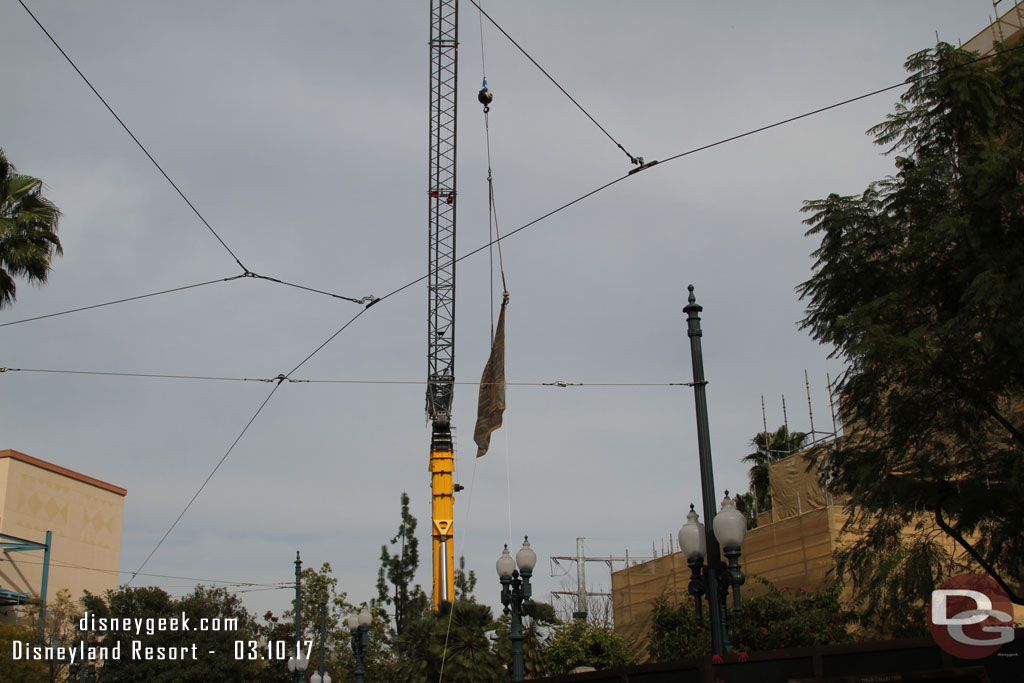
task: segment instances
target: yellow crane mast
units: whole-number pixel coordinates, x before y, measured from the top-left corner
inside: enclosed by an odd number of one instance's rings
[[[458,0],[431,0],[429,160],[428,201],[429,229],[428,254],[428,374],[425,411],[432,422],[429,468],[431,478],[432,512],[433,607],[436,611],[441,602],[452,602],[454,595],[454,492],[458,487],[454,483],[454,452],[451,427],[451,412],[454,383],[455,293],[456,156],[458,13]]]

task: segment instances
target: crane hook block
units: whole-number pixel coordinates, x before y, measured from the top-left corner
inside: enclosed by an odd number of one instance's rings
[[[484,110],[485,112],[489,110],[489,105],[493,100],[493,95],[488,88],[484,87],[479,91],[478,96],[478,101],[484,105]]]

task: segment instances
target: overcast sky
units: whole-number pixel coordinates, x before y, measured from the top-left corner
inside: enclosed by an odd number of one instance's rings
[[[387,0],[134,3],[25,0],[28,6],[244,265],[252,272],[355,298],[388,293],[426,274],[429,3]],[[691,282],[703,307],[703,346],[717,489],[746,490],[749,441],[762,427],[761,394],[770,430],[783,423],[783,394],[791,429],[811,431],[803,371],[809,373],[815,430],[832,431],[826,381],[843,367],[798,327],[804,309],[793,288],[810,276],[815,240],[803,236],[803,200],[858,192],[893,168],[864,132],[891,111],[897,90],[647,169],[511,237],[502,244],[509,292],[506,365],[508,382],[668,384],[692,380],[683,308]],[[485,1],[483,7],[631,154],[659,160],[904,80],[904,58],[936,41],[966,41],[989,23],[990,0],[719,2],[564,0]],[[292,379],[373,381],[379,384],[283,383],[132,585],[160,585],[179,596],[193,584],[149,574],[264,583],[291,581],[296,549],[309,567],[329,562],[353,602],[373,598],[381,545],[396,532],[403,490],[420,522],[421,583],[430,587],[429,425],[424,418],[427,286],[420,283],[374,306],[296,371]],[[472,442],[477,386],[458,385],[454,405],[457,451],[456,551],[479,576],[478,599],[498,604],[494,560],[528,533],[539,557],[534,596],[544,600],[566,580],[549,574],[549,556],[575,554],[576,537],[585,537],[588,556],[648,556],[682,525],[689,503],[701,506],[693,390],[687,387],[509,386],[505,424],[479,461]],[[21,172],[40,177],[64,214],[59,229],[64,248],[44,288],[19,283],[17,303],[0,313],[1,323],[239,275],[241,268],[149,161],[21,6],[13,0],[0,7],[0,39],[7,67],[0,71],[0,145]],[[52,374],[22,371],[0,375],[0,444],[126,488],[120,581],[137,571],[273,389],[269,383]],[[254,378],[288,373],[361,309],[353,303],[260,280],[243,279],[0,328],[0,364],[11,368]],[[488,242],[486,146],[478,92],[484,66],[495,98],[490,110],[491,152],[499,226],[503,235],[630,171],[627,156],[465,1],[460,14],[458,254]],[[499,302],[486,250],[458,264],[456,379],[478,381],[489,350],[491,305]],[[280,590],[242,594],[253,612],[288,609],[292,593]],[[607,569],[588,565],[590,589],[609,589]]]

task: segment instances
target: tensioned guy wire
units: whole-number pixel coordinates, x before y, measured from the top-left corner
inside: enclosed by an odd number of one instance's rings
[[[774,128],[885,92],[914,82],[917,78],[912,78],[905,81],[796,116],[792,117],[736,135],[694,148],[667,158],[659,163],[666,163]],[[496,238],[481,246],[455,259],[457,263],[517,234],[566,209],[638,173],[634,171],[610,181],[548,212],[500,237]],[[372,302],[376,303],[390,298],[428,278],[426,274],[388,293]],[[339,330],[310,356],[314,355],[342,331]],[[994,54],[971,61],[967,64],[991,58]],[[1024,44],[1004,51],[1024,49]],[[345,324],[346,328],[354,319]]]
[[[984,55],[933,74],[920,74],[910,77],[899,83],[888,86],[798,115],[702,146],[668,157],[660,161],[661,164],[762,132],[852,103],[895,89],[914,83],[925,78],[952,71],[982,61],[993,58],[1001,54],[1024,49],[1023,44],[988,55]]]
[[[64,50],[29,8],[25,4],[23,0],[17,0],[48,38],[96,96],[173,188],[222,246],[243,270],[248,272],[248,270],[240,260],[193,204],[123,121]]]
[[[268,582],[226,580],[146,573],[137,573],[138,576],[190,581],[207,584],[222,584],[232,586],[246,586],[274,588],[283,587],[294,587],[294,581]],[[132,571],[92,567],[59,560],[51,560],[50,566],[109,574],[132,574]],[[25,560],[19,560],[17,564],[43,565],[43,561]]]
[[[125,584],[127,587],[135,579],[164,542],[208,484],[218,470],[248,430],[281,385],[278,381],[273,387],[267,396],[228,449],[177,517],[164,534],[160,540]]]
[[[142,373],[99,371],[50,369],[24,368],[15,368],[0,366],[0,373],[17,372],[55,374],[98,376],[145,378],[191,380],[223,381],[262,382],[274,382],[277,378],[245,378],[214,376],[157,374],[153,373]]]
[[[317,289],[304,286],[257,274],[249,270],[242,262],[174,181],[170,177],[152,155],[93,85],[91,82],[22,0],[17,0],[37,25],[125,131],[209,231],[232,257],[243,271],[243,276],[259,278],[280,284],[361,304],[373,299],[372,295],[358,299],[340,295]],[[60,313],[40,317],[50,317]],[[75,310],[86,310],[90,307]]]
[[[855,97],[851,98],[739,134],[706,144],[666,158],[661,164],[672,161],[737,140],[817,114],[913,83],[923,77],[912,77],[902,82]],[[638,173],[632,172],[606,183],[554,209],[494,240],[458,257],[456,263],[487,249],[497,242],[505,240],[578,203]],[[426,274],[379,298],[378,301],[383,301],[427,279]],[[983,56],[952,68],[950,70],[963,67],[985,59],[989,59],[1006,52],[1024,49],[1024,44],[991,55]]]
[[[226,282],[246,278],[259,279],[360,304],[373,303],[375,299],[372,295],[358,299],[287,282],[274,278],[257,274],[252,272],[248,272],[238,275],[204,282],[116,300],[23,319],[4,323],[0,323],[0,327],[20,324],[99,308],[143,299],[200,287],[221,282]]]
[[[593,123],[622,151],[628,156],[632,164],[642,164],[642,159],[634,156],[620,143],[585,109],[514,39],[488,14],[484,10],[475,0],[469,0],[488,21],[500,32],[535,66]]]
[[[147,298],[204,286],[220,282],[225,282],[245,277],[245,275],[236,275],[236,276],[219,279],[175,288],[98,304],[33,317],[4,323],[0,323],[0,327],[4,327],[68,314]]]
[[[191,506],[199,496],[257,418],[283,382],[289,378],[284,373],[275,378],[276,382],[267,396],[228,449],[174,521],[154,548],[125,585],[129,585],[157,551]],[[293,368],[289,375],[297,370],[370,308],[378,300],[374,300],[353,317],[336,332]]]
[[[183,375],[160,373],[122,372],[61,369],[20,368],[0,366],[0,374],[11,372],[114,377],[210,381],[257,382],[267,383],[282,382],[301,384],[398,385],[413,385],[424,386],[428,383],[424,380],[327,379],[295,379],[282,374],[272,377],[263,378],[255,377],[235,377],[200,375]],[[503,382],[508,386],[535,387],[663,387],[692,386],[693,382],[569,382],[559,380],[548,382]],[[480,386],[493,383],[466,381],[452,381],[452,385]]]
[[[302,290],[348,301],[359,304],[370,304],[374,303],[376,299],[371,295],[365,296],[358,299],[318,289],[292,283],[275,278],[251,272],[246,272],[242,277],[250,277],[264,280],[291,287]]]

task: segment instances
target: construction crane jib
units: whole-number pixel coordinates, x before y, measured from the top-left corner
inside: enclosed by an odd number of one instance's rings
[[[428,267],[428,375],[426,399],[427,414],[432,423],[429,469],[431,477],[432,509],[433,607],[436,611],[441,601],[450,602],[454,593],[453,517],[454,513],[454,451],[451,427],[451,413],[454,384],[456,203],[456,157],[458,13],[458,0],[431,0],[430,79],[429,162],[428,210],[429,218]]]

